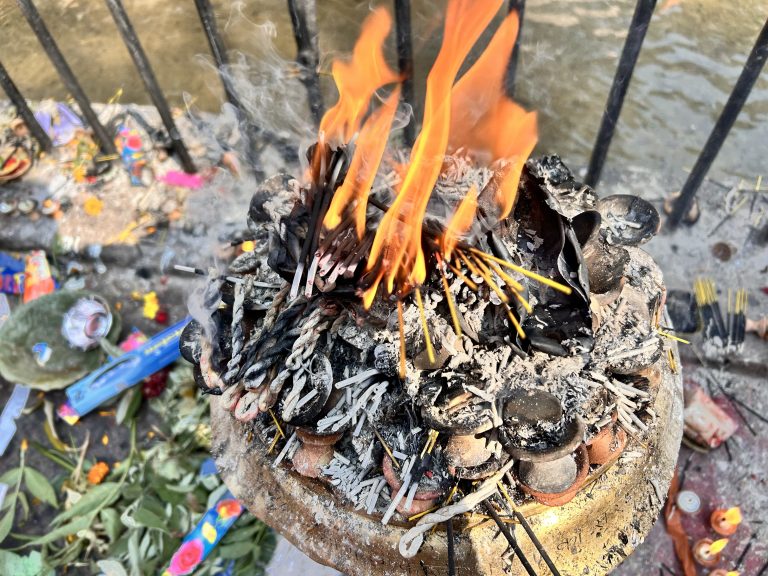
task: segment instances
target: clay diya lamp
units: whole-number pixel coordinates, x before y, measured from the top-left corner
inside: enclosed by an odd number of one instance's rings
[[[739,507],[733,507],[728,509],[717,509],[712,512],[710,519],[711,526],[714,531],[723,536],[732,536],[737,530],[739,525],[742,521],[742,515]]]
[[[610,422],[598,431],[592,438],[587,441],[586,446],[591,464],[601,465],[611,461],[620,455],[626,446],[628,439],[626,432],[616,424],[617,418],[616,412],[614,413]]]
[[[469,435],[452,435],[446,444],[445,453],[449,473],[456,478],[475,481],[484,479],[496,473],[509,459],[509,455],[502,451],[500,458],[494,457],[494,451],[488,448],[490,440],[482,436],[469,434]]]
[[[436,504],[443,493],[443,490],[437,489],[425,489],[420,486],[415,492],[411,506],[407,510],[405,507],[407,499],[403,497],[397,507],[397,511],[406,516],[411,516],[419,514],[431,509]],[[400,477],[400,471],[396,469],[391,458],[385,454],[382,463],[382,469],[384,477],[388,484],[393,495],[397,493],[402,487],[402,480]]]
[[[704,538],[695,543],[693,549],[693,555],[696,562],[704,567],[710,568],[715,566],[720,562],[722,552],[729,540],[725,538],[715,541],[708,538]]]
[[[334,446],[344,433],[344,430],[331,434],[318,434],[313,429],[297,427],[296,432],[301,444],[292,457],[292,462],[295,470],[304,477],[319,478],[323,469],[330,464],[334,454]]]
[[[576,475],[571,485],[557,492],[550,488],[546,490],[538,490],[525,482],[521,477],[519,477],[521,489],[539,503],[552,507],[563,506],[572,500],[587,480],[590,462],[586,447],[582,444],[571,456],[575,462]],[[561,463],[557,463],[555,470],[556,473],[560,473],[563,467]],[[547,468],[541,469],[541,462],[535,465],[546,474]],[[533,477],[530,470],[526,472],[525,476],[529,478]],[[531,463],[521,462],[521,469]]]
[[[590,462],[586,447],[582,443],[584,435],[584,423],[577,417],[564,420],[562,407],[558,399],[550,393],[537,389],[517,392],[506,401],[503,414],[504,424],[501,430],[512,430],[516,427],[527,427],[536,430],[550,429],[561,426],[558,439],[547,437],[545,442],[531,442],[531,448],[517,445],[509,432],[501,432],[500,438],[506,452],[519,462],[518,477],[522,490],[541,503],[550,506],[560,506],[570,501],[585,482]],[[544,444],[544,448],[537,448],[538,444]]]

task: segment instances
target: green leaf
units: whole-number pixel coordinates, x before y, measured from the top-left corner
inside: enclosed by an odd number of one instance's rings
[[[100,511],[100,518],[107,536],[112,543],[116,541],[120,534],[123,528],[123,526],[120,520],[120,516],[116,509],[112,508],[106,508]]]
[[[5,539],[10,532],[12,528],[15,514],[15,506],[10,509],[0,521],[0,543]]]
[[[40,552],[34,551],[27,556],[22,556],[6,550],[0,550],[0,574],[16,576],[53,576],[55,572],[49,567],[44,565]]]
[[[120,495],[119,490],[120,484],[113,482],[107,482],[92,487],[68,510],[61,513],[54,518],[52,524],[60,524],[72,518],[90,513],[101,506],[108,506],[118,499]]]
[[[141,405],[142,399],[141,386],[136,386],[123,395],[118,404],[115,417],[117,425],[131,421],[137,412]]]
[[[53,506],[56,507],[58,504],[55,492],[53,488],[43,474],[27,466],[24,471],[24,479],[26,487],[31,494],[36,498]]]
[[[14,486],[18,483],[20,476],[21,472],[21,468],[17,467],[7,471],[0,477],[0,483],[4,483],[10,486]]]
[[[29,516],[30,510],[29,503],[26,494],[23,492],[18,492],[18,500],[21,505],[24,514],[23,521],[26,522]]]
[[[97,566],[101,569],[105,576],[128,576],[127,572],[120,562],[111,558],[106,560],[102,560],[97,562]]]
[[[62,526],[61,526],[42,536],[24,545],[25,546],[41,546],[41,545],[53,542],[59,539],[86,529],[90,527],[91,519],[86,516],[82,516]]]
[[[134,521],[143,526],[150,528],[154,528],[165,531],[167,530],[167,524],[163,519],[145,507],[139,507],[133,515]]]
[[[246,555],[254,550],[254,546],[252,542],[247,541],[245,542],[236,542],[219,548],[218,553],[219,557],[226,559],[237,559]]]

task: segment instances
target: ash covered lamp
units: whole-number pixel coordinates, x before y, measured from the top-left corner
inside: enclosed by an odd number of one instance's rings
[[[717,509],[713,511],[710,520],[711,526],[714,531],[723,536],[732,536],[737,530],[742,521],[742,515],[739,507],[732,507],[727,509]]]
[[[693,549],[694,560],[703,567],[713,567],[717,565],[721,558],[721,553],[728,543],[728,539],[724,538],[714,541],[708,538],[703,538],[695,543]]]

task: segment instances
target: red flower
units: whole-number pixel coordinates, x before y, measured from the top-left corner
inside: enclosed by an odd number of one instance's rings
[[[197,566],[201,562],[203,555],[203,545],[201,541],[195,539],[184,542],[171,559],[169,570],[172,576],[180,576],[190,574]]]
[[[233,499],[221,500],[217,505],[216,509],[222,521],[238,515],[242,512],[242,507],[238,501]]]

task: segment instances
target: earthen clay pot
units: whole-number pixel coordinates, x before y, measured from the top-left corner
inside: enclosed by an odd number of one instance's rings
[[[300,427],[296,427],[296,434],[303,444],[319,446],[333,446],[343,435],[345,431],[341,431],[330,434],[319,434],[310,429]]]
[[[553,507],[561,506],[571,501],[585,482],[588,474],[590,461],[586,446],[582,443],[574,454],[578,468],[576,479],[572,485],[564,491],[557,493],[550,493],[540,492],[528,486],[521,481],[520,486],[523,491],[542,504]]]
[[[623,451],[627,443],[628,438],[626,432],[620,427],[616,425],[616,417],[614,416],[611,422],[605,426],[592,438],[586,444],[587,451],[589,456],[590,464],[602,465],[614,459]]]
[[[327,466],[333,458],[334,450],[333,445],[315,445],[302,443],[292,458],[293,465],[295,470],[304,477],[317,478],[321,475],[322,469]]]
[[[402,481],[399,476],[398,472],[394,469],[391,458],[385,454],[383,459],[382,466],[383,474],[393,494],[400,490],[402,485]],[[418,489],[415,494],[414,500],[431,501],[441,496],[442,492],[441,490],[428,490]]]

